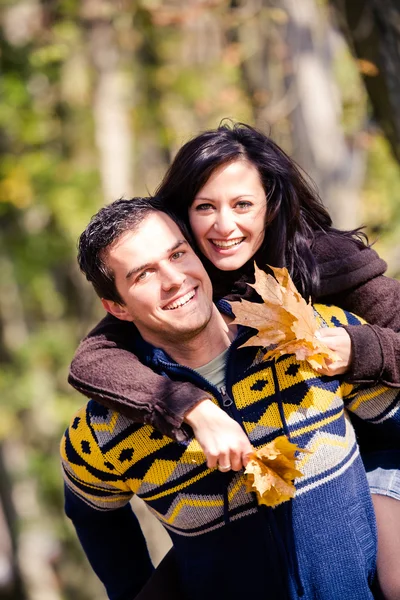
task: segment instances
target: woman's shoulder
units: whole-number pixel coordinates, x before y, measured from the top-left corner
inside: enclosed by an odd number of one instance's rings
[[[311,249],[319,268],[321,296],[339,292],[343,290],[355,287],[373,278],[384,274],[387,268],[385,261],[369,246],[360,239],[349,234],[342,234],[334,232],[317,232],[314,238]]]
[[[347,258],[358,258],[362,255],[372,253],[376,256],[378,256],[376,252],[361,238],[346,232],[326,231],[321,231],[314,232],[314,237],[311,246],[312,251],[319,264],[339,260],[343,260]]]

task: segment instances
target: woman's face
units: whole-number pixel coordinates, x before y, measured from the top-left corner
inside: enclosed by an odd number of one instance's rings
[[[198,193],[189,209],[189,220],[195,238],[200,250],[218,269],[226,271],[239,269],[254,255],[261,245],[264,237],[266,213],[266,197],[257,168],[251,163],[245,160],[239,160],[222,165],[213,172],[208,180]]]

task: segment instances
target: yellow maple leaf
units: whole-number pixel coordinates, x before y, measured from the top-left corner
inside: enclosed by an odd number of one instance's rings
[[[303,476],[301,472],[295,468],[295,454],[297,451],[308,452],[307,450],[303,450],[288,440],[287,436],[280,436],[254,453],[251,458],[245,469],[246,481],[246,488],[247,492],[256,492],[258,504],[264,504],[271,507],[276,506],[294,497],[296,490],[293,481],[295,478]]]
[[[243,346],[257,345],[258,346],[267,346],[281,342],[291,335],[291,327],[293,323],[293,317],[286,311],[282,307],[277,305],[269,306],[265,304],[260,304],[244,300],[240,302],[233,303],[236,317],[233,323],[239,323],[258,330],[258,333],[247,341]]]
[[[285,290],[290,291],[296,296],[300,298],[301,296],[294,284],[286,268],[280,268],[269,266],[269,267],[273,272],[275,278],[278,282]]]
[[[329,362],[333,362],[339,359],[338,355],[331,350],[315,336],[319,326],[316,320],[311,303],[306,301],[297,290],[286,268],[280,268],[270,267],[275,276],[267,274],[255,265],[255,284],[250,284],[264,300],[263,304],[254,303],[246,301],[230,303],[236,318],[232,324],[240,324],[256,329],[257,333],[248,340],[243,346],[261,346],[268,349],[263,360],[275,359],[284,354],[294,354],[298,360],[307,360],[313,368],[326,367]]]
[[[271,304],[282,305],[285,288],[277,279],[266,273],[257,267],[256,263],[254,263],[255,273],[255,284],[247,284],[255,289],[265,302]]]

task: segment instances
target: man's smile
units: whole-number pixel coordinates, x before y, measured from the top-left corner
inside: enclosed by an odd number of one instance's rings
[[[197,288],[190,291],[184,295],[165,306],[164,305],[163,310],[174,310],[181,307],[185,305],[193,299],[196,293]]]

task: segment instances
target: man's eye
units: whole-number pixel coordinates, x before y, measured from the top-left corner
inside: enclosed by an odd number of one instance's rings
[[[176,260],[183,256],[186,253],[182,251],[178,251],[173,254],[171,258],[174,260]]]
[[[136,281],[144,281],[142,280],[146,279],[150,272],[148,271],[142,271],[144,272],[140,273],[136,279]]]

